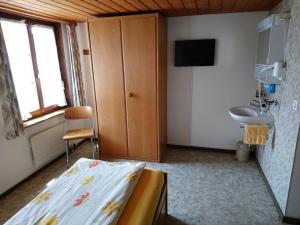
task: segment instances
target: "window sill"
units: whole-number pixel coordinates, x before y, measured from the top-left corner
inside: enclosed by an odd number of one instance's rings
[[[65,110],[64,109],[60,109],[60,110],[55,111],[39,117],[32,119],[28,121],[23,122],[23,127],[26,128],[34,125],[47,120],[52,118],[63,114]]]

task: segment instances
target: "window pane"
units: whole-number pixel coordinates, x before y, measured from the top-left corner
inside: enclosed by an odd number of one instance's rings
[[[26,24],[8,21],[1,21],[1,24],[5,41],[9,59],[10,65],[15,86],[20,109],[23,120],[25,120],[31,117],[30,112],[34,111],[39,109],[39,103],[35,80],[30,49],[27,30]]]
[[[65,106],[66,102],[64,91],[63,80],[62,82],[58,58],[57,49],[54,32],[52,27],[34,26],[32,30],[34,41],[36,54],[39,73],[39,77],[41,82],[41,86],[43,98],[44,108],[52,105]]]

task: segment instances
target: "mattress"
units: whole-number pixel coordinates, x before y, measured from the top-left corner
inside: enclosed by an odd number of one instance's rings
[[[73,166],[58,178],[34,199],[9,220],[6,224],[40,224],[38,225],[47,224],[105,224],[128,225],[152,225],[160,198],[164,185],[164,174],[162,171],[150,169],[143,169],[144,163],[114,163],[97,160],[81,159],[76,162]]]
[[[164,174],[162,171],[150,169],[145,168],[138,183],[125,208],[117,224],[118,225],[151,225],[153,220],[163,187],[164,183]]]
[[[4,224],[9,225],[31,225],[35,224],[44,225],[92,225],[96,224],[103,225],[107,224],[116,225],[119,219],[127,205],[129,199],[132,195],[141,176],[145,165],[144,163],[121,162],[108,162],[97,160],[93,160],[81,158],[74,165],[55,180],[52,184],[47,186],[44,190],[8,221]]]

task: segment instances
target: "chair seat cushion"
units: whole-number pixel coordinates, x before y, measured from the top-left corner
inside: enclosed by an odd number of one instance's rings
[[[68,130],[63,137],[63,140],[68,140],[77,139],[93,137],[94,136],[93,129],[91,128],[81,128],[83,129],[78,129]]]

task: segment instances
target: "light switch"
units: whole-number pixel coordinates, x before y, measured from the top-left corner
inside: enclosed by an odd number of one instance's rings
[[[293,100],[293,110],[296,111],[297,111],[298,103],[298,101],[297,100]]]

